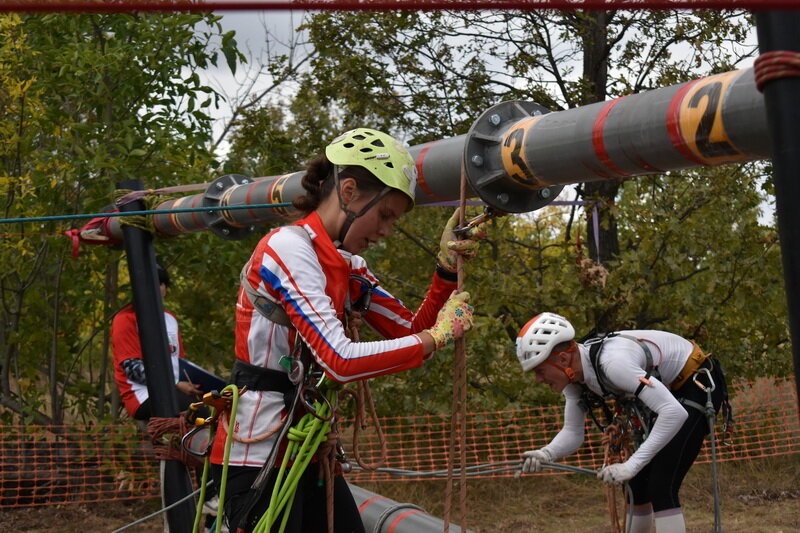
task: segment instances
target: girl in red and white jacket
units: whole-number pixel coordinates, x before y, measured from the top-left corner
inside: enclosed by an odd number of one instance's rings
[[[225,512],[231,529],[251,530],[268,505],[271,484],[267,486],[261,501],[244,520],[246,493],[275,446],[279,428],[288,410],[283,396],[295,390],[280,359],[294,352],[299,343],[304,343],[318,365],[330,379],[341,384],[418,367],[435,351],[472,328],[472,311],[466,292],[456,293],[455,257],[475,255],[476,239],[457,240],[453,232],[458,212],[450,219],[444,231],[437,268],[422,304],[413,313],[381,286],[363,258],[356,254],[391,234],[395,220],[413,207],[416,172],[414,160],[405,148],[391,136],[364,127],[343,134],[326,147],[325,155],[311,162],[301,183],[307,193],[294,201],[295,208],[307,215],[292,225],[274,229],[259,242],[244,269],[236,309],[236,361],[232,379],[235,384],[249,388],[239,399],[229,463]],[[286,530],[299,532],[328,531],[324,487],[318,487],[319,474],[316,463],[312,463],[300,481]],[[343,477],[334,477],[335,531],[364,531],[357,509]],[[359,309],[363,321],[387,340],[355,343],[346,332],[348,303],[367,299],[371,302]],[[221,475],[226,432],[220,425],[211,457],[217,481]]]

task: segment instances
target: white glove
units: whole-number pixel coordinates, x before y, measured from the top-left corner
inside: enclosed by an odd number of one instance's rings
[[[604,482],[612,484],[620,484],[630,480],[636,475],[626,463],[616,463],[603,467],[596,476]]]
[[[526,474],[531,473],[536,473],[541,472],[543,463],[552,461],[552,455],[545,449],[539,449],[537,450],[527,451],[522,454],[524,461],[522,467],[522,472]]]

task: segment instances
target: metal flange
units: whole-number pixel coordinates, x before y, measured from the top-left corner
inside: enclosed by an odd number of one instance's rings
[[[484,112],[475,122],[469,132],[464,147],[464,164],[467,178],[472,188],[485,203],[501,211],[515,213],[530,212],[545,206],[554,200],[564,186],[550,186],[518,176],[510,175],[506,165],[519,161],[519,154],[513,151],[522,149],[521,140],[515,146],[509,145],[515,140],[506,134],[523,120],[549,113],[548,109],[536,103],[523,101],[506,101],[495,105]]]
[[[254,225],[242,226],[234,225],[225,219],[221,210],[215,210],[213,211],[203,211],[203,215],[208,225],[208,229],[221,238],[228,240],[241,240],[252,234],[255,230]],[[222,205],[227,191],[233,187],[248,184],[252,182],[247,176],[239,174],[229,174],[221,177],[212,182],[206,190],[203,197],[203,207],[216,207]]]

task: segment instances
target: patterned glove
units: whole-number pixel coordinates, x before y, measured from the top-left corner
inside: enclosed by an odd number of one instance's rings
[[[542,471],[542,463],[547,463],[552,462],[552,457],[549,451],[545,449],[539,449],[524,452],[522,455],[524,462],[522,466],[522,472],[527,474],[530,473],[537,473]]]
[[[612,484],[621,484],[633,478],[635,474],[629,466],[625,463],[616,463],[603,467],[596,476],[604,482]]]
[[[457,258],[459,255],[468,260],[475,257],[478,251],[479,241],[486,238],[486,232],[477,226],[473,227],[460,239],[453,231],[459,220],[460,208],[456,208],[456,210],[447,222],[440,238],[440,249],[437,255],[438,263],[446,270],[450,272],[456,272],[457,268]]]
[[[426,330],[433,338],[437,349],[439,349],[455,339],[460,338],[473,327],[473,307],[468,304],[469,296],[469,292],[453,292],[440,310],[438,314],[436,322],[430,329]]]

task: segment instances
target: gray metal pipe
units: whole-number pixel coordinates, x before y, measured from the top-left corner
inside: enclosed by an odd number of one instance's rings
[[[486,204],[505,212],[528,212],[550,204],[564,185],[606,179],[619,179],[697,167],[770,158],[771,148],[763,97],[756,89],[752,68],[707,77],[676,85],[577,108],[552,113],[535,103],[516,101],[498,103],[478,118],[468,134],[410,147],[418,168],[417,205],[458,200],[462,163],[469,183],[468,197],[480,197]],[[300,183],[303,171],[284,175],[251,179],[241,175],[226,175],[211,183],[206,192],[160,203],[156,210],[193,207],[239,206],[289,202],[303,192]],[[169,236],[209,229],[225,239],[241,239],[252,233],[257,225],[284,223],[294,218],[290,207],[153,215],[157,232]],[[117,218],[108,225],[112,236],[119,239],[122,234]]]
[[[384,533],[388,532],[401,533],[438,533],[444,530],[444,521],[429,514],[416,505],[397,502],[352,484],[348,484],[359,510],[360,515],[367,533]],[[457,525],[451,523],[448,531],[455,533],[461,533],[461,528]]]

